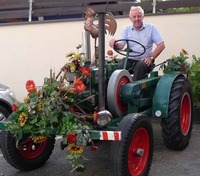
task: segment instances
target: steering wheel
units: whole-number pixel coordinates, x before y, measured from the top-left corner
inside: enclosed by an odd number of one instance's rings
[[[114,42],[114,46],[113,49],[118,53],[124,56],[133,57],[135,57],[143,55],[146,51],[146,50],[145,46],[138,42],[134,40],[128,39],[119,39],[121,40],[117,40]],[[127,48],[123,50],[120,50],[115,47],[115,44],[119,42],[122,42],[120,41],[125,41],[127,46]],[[129,42],[135,43],[136,44],[142,47],[142,51],[135,51],[131,50],[129,44],[130,46]],[[130,53],[131,51],[131,55]]]

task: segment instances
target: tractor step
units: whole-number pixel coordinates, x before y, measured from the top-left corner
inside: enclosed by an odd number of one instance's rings
[[[91,130],[90,133],[92,139],[103,140],[119,141],[121,140],[121,131],[103,131]]]

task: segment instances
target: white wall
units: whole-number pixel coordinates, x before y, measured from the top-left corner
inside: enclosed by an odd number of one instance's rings
[[[14,91],[18,100],[21,102],[26,95],[25,84],[28,79],[33,79],[38,86],[42,85],[44,77],[49,76],[49,68],[54,68],[57,73],[66,61],[66,53],[70,51],[75,51],[77,45],[82,43],[82,37],[84,21],[72,21],[70,22],[60,22],[37,24],[11,25],[7,26],[0,26],[0,68],[1,72],[0,77],[0,83],[7,85]],[[200,13],[195,14],[170,15],[156,16],[149,16],[145,17],[144,22],[153,23],[159,29],[165,40],[166,48],[162,54],[157,58],[156,63],[159,63],[169,58],[173,55],[178,55],[183,47],[190,55],[195,54],[196,56],[200,56],[199,41],[200,43]],[[118,25],[117,31],[114,37],[118,38],[123,28],[131,22],[126,18],[116,18]],[[113,37],[106,35],[106,50],[110,49],[107,43]],[[92,56],[93,54],[93,46],[94,42],[91,38]]]

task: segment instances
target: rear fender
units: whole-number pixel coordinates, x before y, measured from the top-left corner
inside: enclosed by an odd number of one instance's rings
[[[183,76],[182,74],[178,73],[170,73],[163,75],[160,79],[156,87],[156,89],[153,97],[152,108],[152,117],[166,118],[168,117],[168,113],[169,99],[172,86],[175,79],[179,76]]]

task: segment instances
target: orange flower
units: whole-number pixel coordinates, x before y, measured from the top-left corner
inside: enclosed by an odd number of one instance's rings
[[[110,57],[111,56],[113,55],[113,51],[112,50],[108,50],[107,53]]]
[[[73,88],[77,91],[75,92],[81,93],[85,91],[86,87],[82,81],[80,80],[75,81],[73,84]]]
[[[28,80],[26,83],[26,88],[29,93],[37,91],[36,90],[35,84],[33,80]]]
[[[90,76],[90,68],[88,67],[81,67],[80,70],[82,74],[88,77]]]

